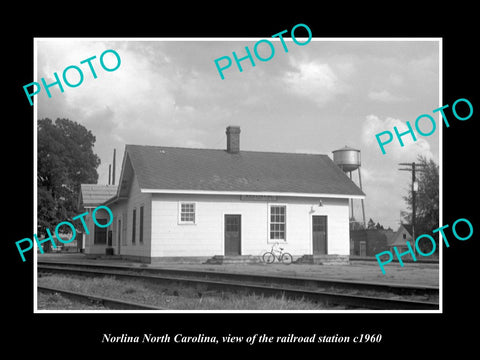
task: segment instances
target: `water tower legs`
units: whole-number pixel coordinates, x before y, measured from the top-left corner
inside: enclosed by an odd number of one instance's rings
[[[350,217],[352,219],[354,219],[354,211],[353,202],[353,198],[351,198],[350,201],[350,207],[351,211],[349,212],[351,212]],[[350,181],[351,179],[353,182],[352,175],[352,171],[350,171],[349,173],[350,177]]]
[[[364,227],[366,228],[365,208],[364,205],[364,199],[361,199],[362,212],[363,218]],[[359,181],[360,188],[363,192],[361,177],[361,167],[358,167]]]

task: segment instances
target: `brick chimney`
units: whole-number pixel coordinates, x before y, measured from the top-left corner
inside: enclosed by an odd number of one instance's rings
[[[239,153],[240,149],[240,127],[238,126],[229,126],[226,128],[227,142],[227,152],[230,153],[234,154]]]

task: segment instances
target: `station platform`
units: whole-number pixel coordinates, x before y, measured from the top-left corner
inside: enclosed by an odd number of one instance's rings
[[[167,268],[227,272],[250,274],[266,274],[275,276],[292,276],[308,278],[346,280],[367,282],[390,283],[409,285],[421,285],[438,286],[440,282],[440,267],[438,263],[406,263],[402,268],[398,262],[385,265],[386,275],[382,274],[380,267],[376,261],[352,261],[348,264],[340,265],[294,264],[287,265],[278,263],[271,264],[259,263],[217,264],[203,264],[179,263],[171,262],[165,263],[159,262],[148,264],[124,260],[115,256],[104,256],[97,258],[90,258],[86,255],[81,253],[46,253],[44,254],[36,254],[38,261],[64,262],[98,264],[106,264],[128,266],[136,268]]]

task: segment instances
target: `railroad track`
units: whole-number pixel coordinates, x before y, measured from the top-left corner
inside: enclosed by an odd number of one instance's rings
[[[105,297],[95,296],[72,291],[49,287],[43,286],[37,286],[38,291],[45,293],[53,294],[57,294],[75,301],[77,301],[88,304],[98,304],[110,309],[133,310],[164,310],[164,309],[148,305],[131,302]]]
[[[38,262],[38,271],[96,277],[101,276],[111,276],[121,279],[131,279],[167,283],[179,283],[190,286],[203,285],[210,289],[215,289],[221,291],[243,291],[270,296],[281,295],[291,298],[301,298],[319,302],[356,308],[390,310],[439,310],[438,301],[412,299],[411,296],[427,298],[438,297],[438,287],[406,285],[394,284],[364,283],[349,281],[344,281],[265,275],[243,274],[209,271],[155,268],[136,268],[126,266],[51,262]],[[365,296],[365,292],[374,294]]]
[[[402,259],[402,262],[407,263],[415,263],[420,264],[418,263],[426,264],[439,265],[439,259],[437,258],[432,259],[426,258],[418,258],[414,261],[413,259]],[[352,262],[376,262],[378,261],[376,257],[372,256],[361,256],[355,255],[349,257],[349,261]],[[400,261],[396,258],[395,257],[392,261],[392,262],[397,263]]]

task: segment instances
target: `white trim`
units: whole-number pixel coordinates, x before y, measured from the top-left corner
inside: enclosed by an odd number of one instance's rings
[[[67,38],[49,37],[34,37],[33,39],[35,44],[42,41],[56,41],[63,42],[68,40],[93,42],[98,41],[134,41],[141,42],[145,41],[149,42],[154,41],[165,41],[169,42],[174,41],[227,41],[253,41],[265,39],[269,39],[271,41],[280,41],[280,38],[269,38],[268,36],[264,37],[204,37],[200,38],[194,37],[117,37],[98,37],[92,38],[86,37],[71,37]],[[412,42],[421,41],[442,41],[443,37],[360,37],[313,37],[312,35],[311,41],[353,41],[357,42],[384,41],[388,42],[403,41],[408,41]],[[289,37],[285,37],[284,40],[288,42],[294,41]],[[299,37],[296,39],[307,39],[304,37]]]
[[[272,244],[277,243],[282,244],[286,244],[288,243],[287,236],[287,217],[288,207],[286,203],[268,203],[267,212],[267,227],[268,225],[267,232],[267,244]],[[271,208],[272,206],[285,207],[285,229],[284,234],[285,232],[285,238],[283,239],[272,239],[270,238],[271,226]]]
[[[178,201],[177,204],[177,225],[196,225],[198,220],[197,215],[197,202],[193,201]],[[193,222],[189,221],[182,221],[181,218],[181,208],[182,204],[193,204],[194,206],[194,220]]]
[[[443,225],[443,156],[443,126],[439,126],[439,142],[438,146],[439,150],[439,218],[439,226],[442,227]],[[439,76],[438,80],[439,96],[439,107],[443,106],[443,45],[443,38],[440,38],[439,45]],[[440,313],[443,313],[443,246],[439,246],[439,309]],[[438,114],[438,124],[441,124],[441,116],[442,115]]]
[[[321,314],[326,313],[355,314],[361,313],[386,314],[443,314],[443,247],[440,247],[439,270],[440,274],[439,289],[439,298],[440,308],[436,310],[163,310],[162,313],[174,314],[183,313],[204,314],[208,313],[221,314],[265,313],[274,314],[290,314],[294,313],[305,314]],[[92,41],[160,41],[233,41],[256,40],[268,38],[264,36],[260,38],[250,38],[240,37],[236,38],[226,37],[204,38],[186,37],[176,38],[149,37],[143,38],[127,37],[75,38],[33,37],[34,52],[33,69],[34,81],[38,82],[37,67],[38,59],[37,53],[38,43],[44,40],[49,40],[69,41],[73,40]],[[313,36],[311,41],[340,41],[364,42],[379,41],[391,42],[400,41],[413,42],[422,41],[436,41],[440,43],[439,52],[440,67],[439,72],[439,107],[444,104],[442,100],[443,94],[442,78],[443,70],[442,57],[443,37],[329,37],[323,38]],[[33,269],[33,309],[36,314],[59,313],[63,314],[82,313],[90,314],[95,313],[116,313],[125,314],[132,313],[133,310],[39,310],[37,302],[37,251],[33,250],[33,257],[34,264]],[[33,165],[34,171],[32,179],[34,192],[34,204],[33,208],[34,218],[32,234],[36,232],[38,219],[37,198],[37,122],[38,102],[34,100],[34,121],[32,126],[34,137],[34,158]],[[443,136],[443,127],[440,125],[439,144],[439,161],[440,169],[439,196],[440,200],[439,209],[439,225],[443,226]],[[360,196],[305,194],[295,194],[291,196],[302,197],[347,198],[361,199],[366,197]],[[127,239],[128,212],[122,211],[122,241]],[[135,313],[150,313],[159,314],[157,310],[136,310]],[[167,191],[144,191],[140,192],[161,193],[167,193]],[[211,192],[211,194],[227,195],[227,192]],[[292,38],[284,37],[285,42],[291,42]],[[182,191],[172,191],[169,193],[182,193]],[[279,41],[279,39],[270,38],[271,41]],[[124,200],[115,197],[113,201]],[[277,194],[281,196],[290,196],[286,194]],[[201,192],[189,192],[193,193],[203,193]],[[119,189],[121,183],[119,180]],[[109,204],[111,199],[105,205]]]
[[[188,194],[211,195],[239,195],[237,196],[246,195],[275,196],[282,197],[301,197],[324,198],[328,198],[365,199],[365,195],[357,195],[335,194],[306,193],[284,192],[265,192],[231,191],[198,190],[192,190],[153,189],[140,189],[141,193],[154,193],[177,194]]]

